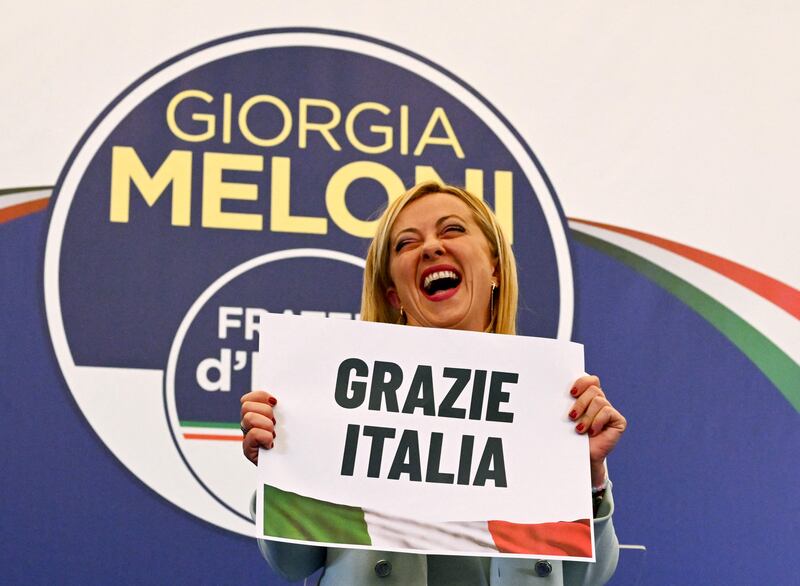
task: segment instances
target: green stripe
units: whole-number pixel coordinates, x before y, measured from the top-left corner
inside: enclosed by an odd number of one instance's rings
[[[37,191],[46,190],[50,190],[54,187],[50,186],[34,186],[32,187],[8,188],[4,189],[0,189],[0,196],[16,194]]]
[[[263,497],[264,527],[264,535],[307,541],[361,545],[371,545],[371,540],[368,533],[363,511],[359,508],[331,503],[284,491],[268,485],[264,485]]]
[[[240,423],[200,421],[182,420],[180,422],[181,427],[215,428],[234,429],[240,429]]]
[[[576,230],[571,230],[571,234],[577,241],[606,254],[631,267],[678,298],[708,321],[746,355],[778,389],[795,409],[800,413],[800,366],[770,340],[738,315],[699,289],[668,271],[636,254],[610,243]]]

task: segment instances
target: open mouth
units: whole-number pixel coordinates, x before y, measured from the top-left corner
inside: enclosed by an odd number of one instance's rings
[[[462,278],[459,272],[452,267],[431,267],[424,272],[421,279],[420,287],[424,295],[428,298],[434,300],[442,300],[454,294],[461,282]]]

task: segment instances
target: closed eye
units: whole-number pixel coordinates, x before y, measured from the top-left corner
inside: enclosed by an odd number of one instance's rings
[[[405,246],[411,242],[409,239],[403,239],[398,241],[395,245],[395,252],[400,252]]]
[[[443,233],[455,232],[458,233],[463,233],[467,230],[464,227],[458,224],[451,224],[446,226],[443,230]]]

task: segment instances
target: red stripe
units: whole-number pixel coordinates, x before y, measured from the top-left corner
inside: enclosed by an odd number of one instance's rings
[[[782,282],[735,262],[687,245],[634,230],[597,222],[574,218],[568,218],[572,221],[601,228],[636,238],[672,252],[717,272],[738,283],[774,304],[800,320],[800,291]]]
[[[0,223],[3,223],[37,212],[46,208],[49,201],[49,197],[30,201],[0,209]]]
[[[518,524],[501,521],[488,521],[488,528],[495,544],[500,552],[507,553],[584,557],[590,558],[592,554],[591,539],[591,529],[587,518],[572,522],[564,522],[533,524]]]
[[[243,441],[243,436],[218,435],[214,434],[204,434],[184,433],[183,436],[186,439],[209,440],[219,440],[236,441],[240,442]]]

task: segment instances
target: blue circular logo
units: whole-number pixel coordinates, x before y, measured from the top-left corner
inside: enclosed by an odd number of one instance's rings
[[[324,315],[341,319],[357,319],[363,260],[380,209],[414,183],[431,178],[463,186],[486,199],[512,240],[520,270],[520,331],[533,336],[570,338],[574,305],[572,271],[563,218],[553,189],[534,154],[496,108],[456,76],[407,50],[358,35],[315,29],[278,29],[248,33],[212,42],[173,58],[135,82],[101,114],[75,149],[58,182],[44,259],[46,310],[54,347],[68,386],[91,425],[120,460],[153,489],[191,513],[230,530],[250,535],[249,500],[255,486],[254,469],[240,454],[239,397],[249,389],[255,325],[264,312]]]

